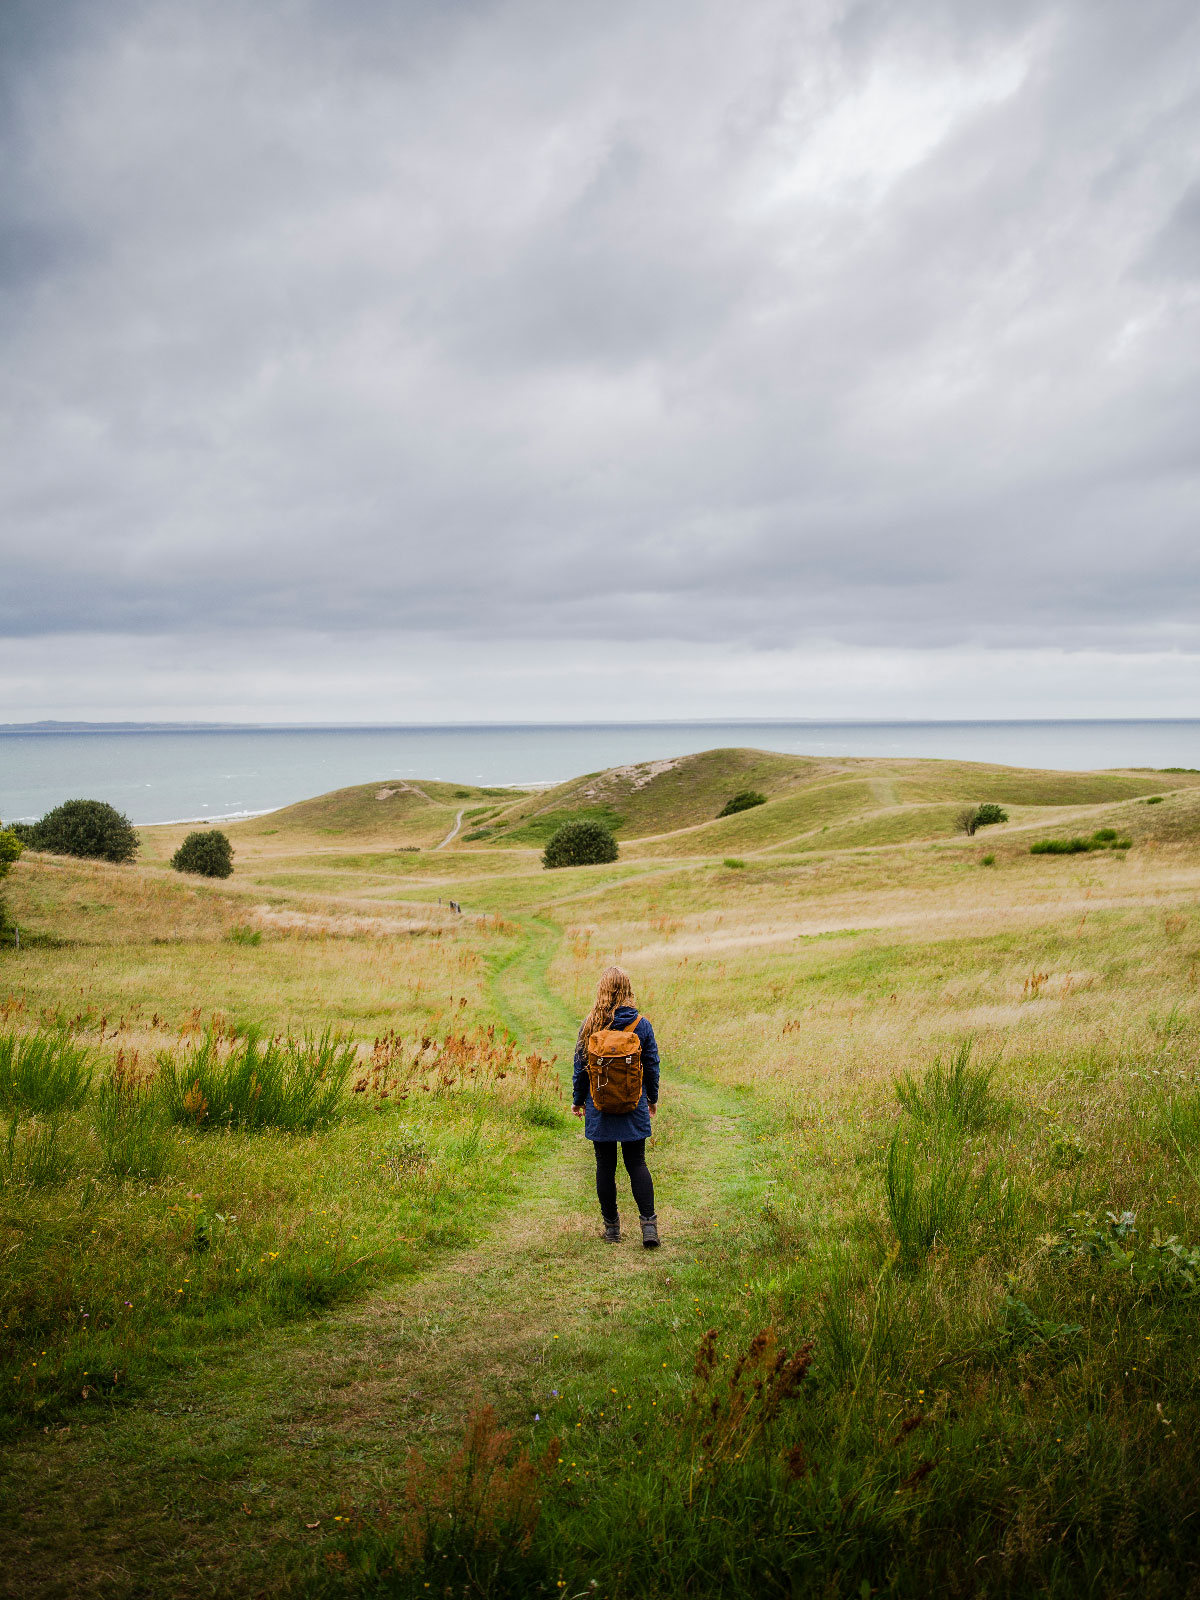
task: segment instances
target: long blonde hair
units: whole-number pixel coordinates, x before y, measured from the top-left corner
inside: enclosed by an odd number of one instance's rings
[[[630,978],[621,968],[613,966],[603,972],[599,981],[595,1003],[580,1028],[579,1040],[586,1042],[592,1033],[605,1029],[611,1024],[616,1008],[633,1001],[633,992]]]

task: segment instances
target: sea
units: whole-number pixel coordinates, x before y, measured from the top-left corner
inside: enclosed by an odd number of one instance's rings
[[[767,720],[618,723],[341,726],[10,725],[0,728],[0,820],[33,820],[68,798],[105,799],[139,824],[254,816],[339,787],[403,777],[501,787],[545,786],[612,766],[736,745],[813,756],[932,757],[1065,770],[1184,767],[1200,769],[1200,719],[1185,720],[965,721],[797,721]]]

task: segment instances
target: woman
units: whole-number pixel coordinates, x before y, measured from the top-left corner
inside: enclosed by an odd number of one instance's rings
[[[580,1028],[574,1056],[573,1113],[585,1119],[585,1138],[593,1143],[596,1162],[596,1187],[607,1241],[618,1242],[621,1236],[615,1182],[618,1140],[638,1210],[644,1248],[655,1248],[660,1244],[651,1176],[645,1162],[645,1141],[651,1134],[651,1118],[656,1114],[659,1088],[659,1056],[652,1026],[635,1008],[630,980],[624,971],[612,966],[600,978],[595,1004]],[[588,1067],[588,1041],[594,1033],[606,1030],[635,1030],[641,1045],[642,1094],[633,1110],[613,1113],[596,1110],[591,1094]]]

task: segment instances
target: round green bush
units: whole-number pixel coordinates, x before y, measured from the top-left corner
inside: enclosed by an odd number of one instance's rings
[[[542,859],[544,868],[553,868],[597,864],[615,861],[618,857],[618,845],[612,833],[599,822],[586,820],[567,822],[557,829],[547,842]]]
[[[743,790],[731,797],[719,813],[717,817],[725,817],[767,803],[767,797],[758,791],[750,790]]]
[[[989,802],[980,804],[977,808],[975,814],[975,824],[977,828],[1001,824],[1008,820],[1008,814],[999,804]]]
[[[77,799],[62,803],[33,824],[17,824],[14,829],[21,841],[32,848],[50,853],[122,863],[134,860],[139,844],[138,836],[129,819],[108,803],[95,800]]]
[[[190,832],[172,858],[171,865],[178,871],[213,877],[226,878],[233,873],[233,851],[228,837],[219,829]]]

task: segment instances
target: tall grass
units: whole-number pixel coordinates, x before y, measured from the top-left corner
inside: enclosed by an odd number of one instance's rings
[[[34,1118],[24,1122],[15,1112],[9,1119],[7,1131],[0,1146],[0,1190],[20,1187],[45,1188],[62,1182],[70,1169],[71,1161],[62,1139],[62,1120],[60,1116]]]
[[[972,1066],[973,1039],[968,1038],[961,1043],[948,1063],[938,1056],[919,1081],[912,1073],[903,1074],[895,1083],[897,1098],[915,1121],[927,1125],[947,1124],[966,1132],[975,1132],[986,1127],[1000,1116],[1002,1108],[992,1089],[994,1066]]]
[[[403,1484],[384,1501],[373,1520],[346,1518],[347,1528],[327,1558],[327,1572],[337,1575],[333,1583],[320,1585],[318,1592],[341,1593],[470,1595],[477,1600],[526,1600],[527,1595],[563,1593],[546,1552],[532,1548],[544,1497],[561,1455],[560,1440],[554,1437],[539,1458],[517,1445],[513,1432],[499,1427],[493,1407],[483,1405],[468,1418],[461,1445],[444,1463],[434,1464],[413,1451]]]
[[[92,1078],[86,1047],[77,1046],[66,1034],[39,1032],[28,1035],[9,1034],[0,1037],[0,1110],[52,1116],[81,1106],[87,1097]]]
[[[949,1148],[945,1139],[921,1143],[903,1128],[898,1128],[888,1147],[884,1175],[886,1207],[899,1246],[901,1266],[911,1270],[922,1263],[936,1242],[948,1243],[963,1236],[975,1211],[976,1185],[972,1170],[960,1151]]]
[[[100,1084],[94,1098],[94,1127],[101,1147],[103,1172],[118,1179],[137,1178],[152,1182],[162,1178],[169,1167],[175,1145],[170,1132],[164,1124],[164,1108],[152,1082],[127,1065],[123,1053],[119,1053],[116,1067]]]
[[[294,1040],[265,1039],[255,1029],[228,1046],[212,1028],[181,1058],[165,1054],[160,1058],[159,1091],[172,1121],[202,1129],[225,1128],[248,1130],[271,1128],[295,1132],[309,1132],[334,1122],[343,1107],[348,1075],[358,1059],[355,1046],[326,1029],[320,1036]]]

